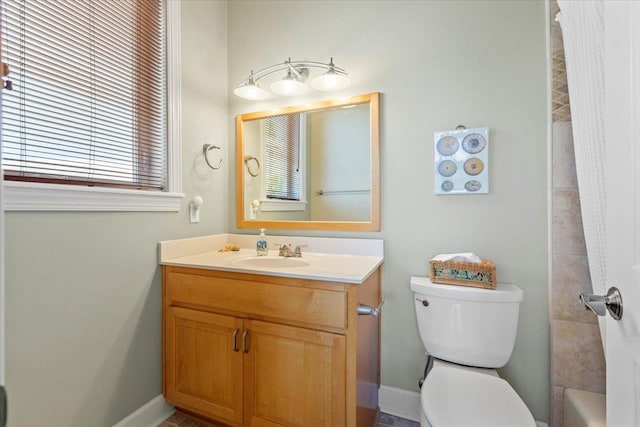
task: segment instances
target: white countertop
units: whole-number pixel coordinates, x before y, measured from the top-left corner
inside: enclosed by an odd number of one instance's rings
[[[247,259],[256,257],[255,243],[258,237],[253,235],[222,234],[218,235],[160,242],[159,247],[160,264],[177,266],[276,276],[359,284],[363,283],[383,261],[383,241],[379,239],[354,239],[278,236],[268,236],[270,248],[276,248],[278,244],[307,245],[302,250],[303,255],[299,260],[306,261],[304,265],[284,267],[258,267],[242,263]],[[228,243],[238,245],[241,249],[236,252],[217,252]],[[278,257],[278,250],[269,250],[269,257]]]

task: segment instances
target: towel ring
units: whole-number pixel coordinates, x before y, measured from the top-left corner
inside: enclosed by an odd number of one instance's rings
[[[203,147],[203,152],[205,160],[205,161],[210,168],[214,170],[220,169],[222,164],[223,159],[221,158],[217,166],[213,166],[209,161],[208,157],[208,153],[212,150],[217,149],[221,149],[221,148],[215,145],[209,144],[204,144]]]
[[[256,177],[259,176],[260,172],[260,168],[261,168],[259,160],[256,157],[247,155],[245,156],[244,157],[244,162],[246,165],[248,172],[252,177]],[[254,174],[251,169],[249,163],[252,159],[253,160],[255,161],[257,165],[257,170]]]

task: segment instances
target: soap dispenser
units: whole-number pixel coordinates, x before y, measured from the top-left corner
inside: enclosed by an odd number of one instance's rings
[[[268,255],[268,244],[267,239],[265,233],[266,229],[265,228],[261,228],[260,230],[260,234],[256,244],[257,255],[260,256],[264,256]]]

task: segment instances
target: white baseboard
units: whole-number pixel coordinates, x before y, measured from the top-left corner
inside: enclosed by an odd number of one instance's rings
[[[124,419],[113,426],[114,427],[156,427],[172,415],[175,410],[173,406],[166,403],[163,396],[159,395],[135,411]]]
[[[419,422],[420,400],[420,395],[419,393],[398,388],[381,385],[379,391],[379,404],[381,412],[387,413],[396,416],[414,421]]]
[[[413,421],[419,422],[420,400],[420,394],[415,392],[388,386],[381,386],[379,390],[379,407],[382,412]],[[166,403],[162,395],[159,395],[113,426],[114,427],[156,427],[172,415],[175,410],[173,406]],[[547,423],[536,421],[537,427],[548,427]]]
[[[420,395],[419,393],[398,388],[381,385],[379,391],[379,405],[381,412],[386,413],[413,421],[419,422],[420,414]],[[549,427],[547,423],[536,421],[537,427]]]

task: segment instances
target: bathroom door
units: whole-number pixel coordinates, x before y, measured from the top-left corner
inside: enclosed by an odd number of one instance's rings
[[[617,286],[622,294],[623,312],[620,322],[607,315],[606,325],[607,389],[607,427],[623,427],[640,426],[640,25],[640,1],[604,1],[605,45],[605,87],[606,99],[605,122],[607,210],[607,275],[608,286]]]

